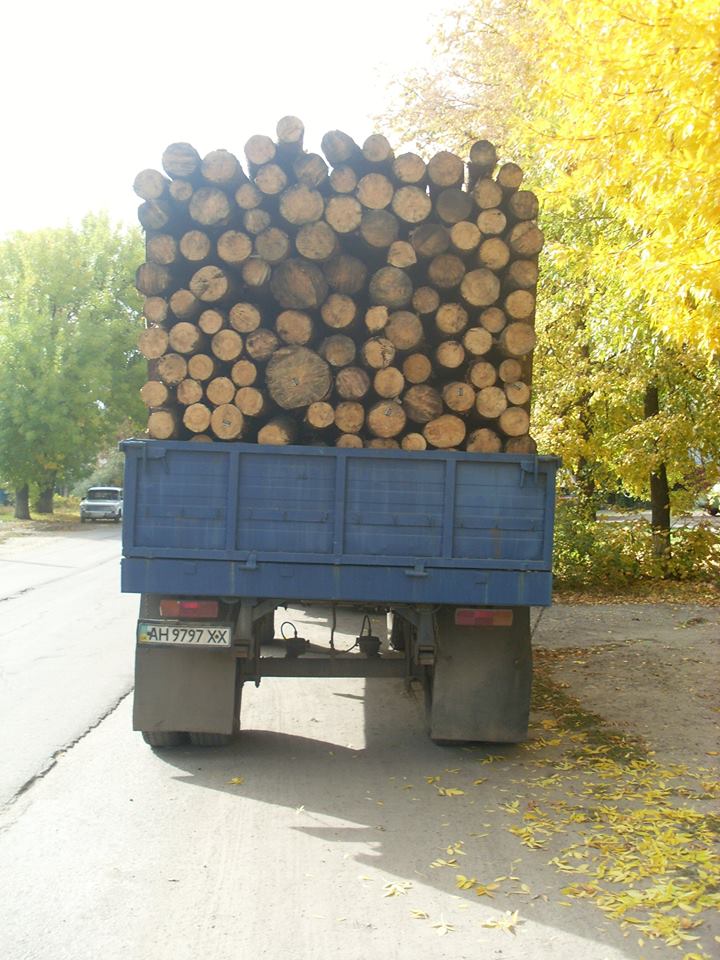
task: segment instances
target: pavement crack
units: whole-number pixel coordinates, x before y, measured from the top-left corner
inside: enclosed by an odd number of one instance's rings
[[[80,734],[57,749],[48,759],[43,767],[17,789],[15,793],[4,802],[3,806],[6,811],[38,782],[45,778],[50,771],[57,765],[59,760],[82,741],[116,711],[133,691],[135,685],[130,685],[130,687],[122,692],[108,707],[104,712],[100,715]]]

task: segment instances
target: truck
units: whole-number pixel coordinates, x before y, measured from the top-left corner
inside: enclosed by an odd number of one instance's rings
[[[441,450],[421,451],[128,439],[121,444],[125,454],[122,590],[140,595],[136,642],[133,726],[154,749],[186,743],[223,745],[239,732],[243,684],[271,677],[394,677],[422,684],[429,736],[438,743],[467,741],[518,742],[527,736],[532,674],[530,607],[550,605],[552,588],[552,545],[557,458],[532,454],[483,454]],[[319,604],[326,608],[330,642],[319,646],[294,635],[275,636],[276,610]],[[359,632],[353,651],[337,651],[332,639],[338,611],[357,613]],[[372,634],[367,615],[387,614],[389,643]]]

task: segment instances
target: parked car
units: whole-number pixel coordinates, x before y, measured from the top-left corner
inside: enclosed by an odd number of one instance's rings
[[[707,494],[705,505],[705,508],[710,515],[715,516],[720,512],[720,483],[715,483],[710,489]]]
[[[87,520],[108,519],[117,522],[121,522],[123,511],[123,487],[104,487],[93,487],[89,488],[84,499],[80,502],[80,518],[82,523]]]

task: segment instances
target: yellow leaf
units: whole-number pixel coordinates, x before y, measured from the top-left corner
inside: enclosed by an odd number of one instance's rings
[[[236,785],[240,785],[244,783],[244,777],[234,777],[228,781],[229,784]]]

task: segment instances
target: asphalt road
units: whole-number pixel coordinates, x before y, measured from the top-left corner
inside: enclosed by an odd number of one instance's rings
[[[46,541],[9,541],[0,551],[3,592],[0,648],[3,811],[0,815],[0,933],[3,960],[193,960],[341,958],[522,958],[526,960],[609,960],[676,957],[676,948],[645,949],[589,903],[562,895],[568,878],[549,864],[550,853],[525,848],[507,828],[517,822],[504,808],[518,797],[529,803],[542,754],[526,747],[437,747],[425,738],[422,699],[395,681],[268,680],[244,693],[242,735],[230,746],[214,750],[189,747],[154,753],[131,731],[129,687],[136,600],[118,594],[118,531],[101,526]],[[486,896],[457,887],[458,874],[499,885]],[[301,626],[311,640],[317,626],[310,616]],[[460,791],[443,795],[438,786]]]

